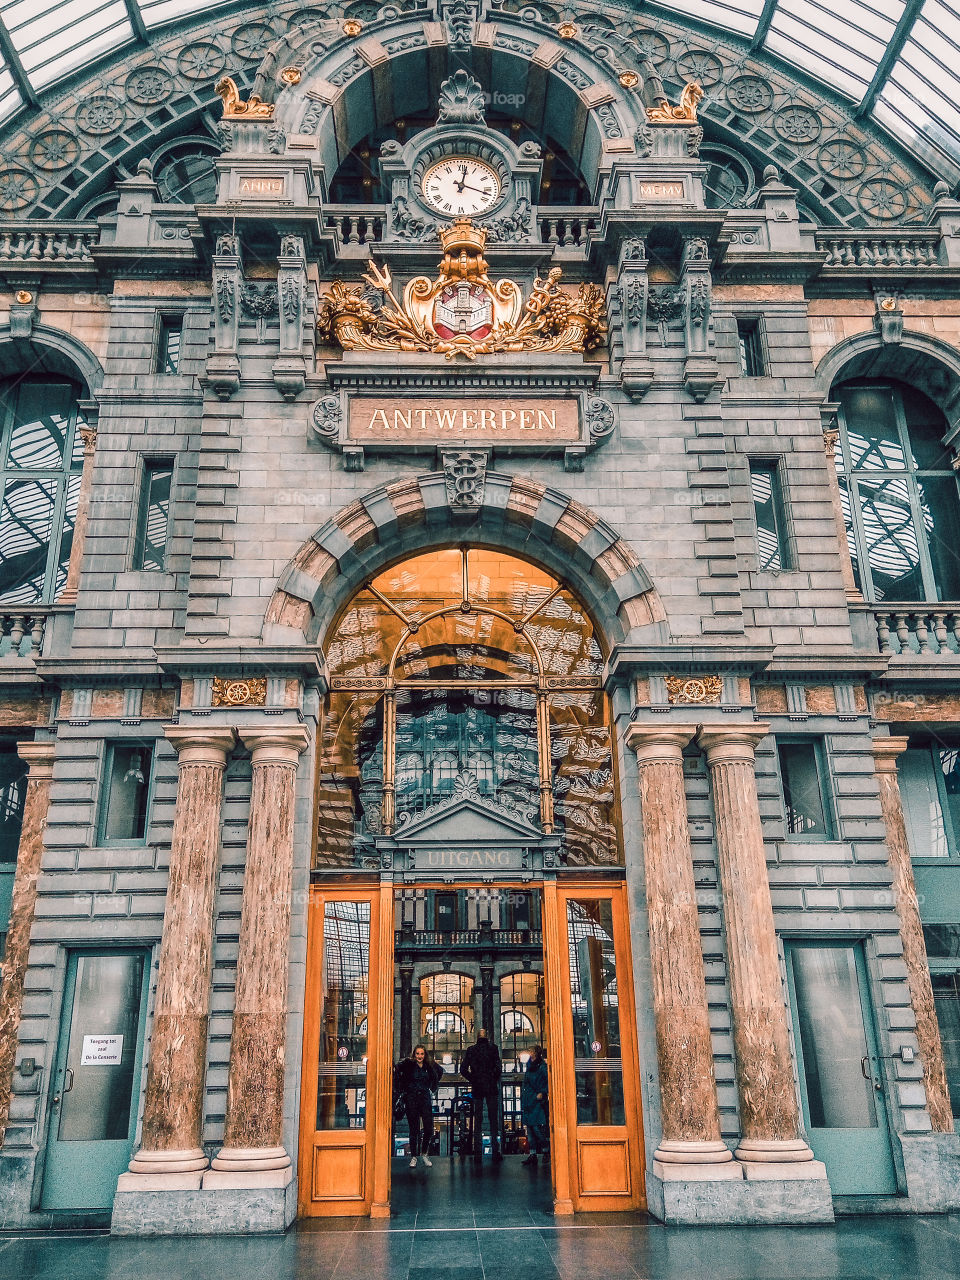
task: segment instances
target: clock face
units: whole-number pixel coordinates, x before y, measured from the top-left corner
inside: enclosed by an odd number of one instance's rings
[[[469,216],[486,212],[498,202],[502,192],[499,177],[491,166],[474,157],[450,157],[435,164],[428,169],[422,180],[422,195],[425,202],[438,214],[450,217]]]

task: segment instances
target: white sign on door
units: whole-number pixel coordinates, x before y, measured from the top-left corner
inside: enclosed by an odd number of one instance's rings
[[[80,1065],[119,1065],[121,1062],[123,1035],[84,1035],[83,1039]]]

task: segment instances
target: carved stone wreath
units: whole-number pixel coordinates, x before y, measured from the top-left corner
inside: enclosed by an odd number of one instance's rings
[[[265,678],[231,679],[215,677],[212,683],[212,706],[217,707],[226,706],[265,705],[267,682]]]
[[[709,676],[695,677],[666,676],[665,680],[669,704],[715,704],[720,702],[722,696],[723,680],[718,674]]]

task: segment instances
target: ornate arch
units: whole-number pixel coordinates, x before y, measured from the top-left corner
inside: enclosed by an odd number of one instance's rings
[[[914,386],[937,404],[950,424],[949,436],[953,434],[960,421],[960,352],[945,341],[905,328],[898,343],[884,343],[879,332],[870,331],[842,340],[822,357],[816,369],[817,384],[824,398],[828,398],[837,380],[861,377],[889,377]]]
[[[343,63],[346,90],[353,75],[376,84],[395,40],[421,33],[441,76],[453,19],[441,23],[433,6],[360,0],[342,7],[330,1],[270,0],[258,5],[238,4],[196,21],[179,21],[152,31],[142,49],[125,48],[98,61],[94,69],[42,94],[43,110],[20,114],[0,135],[4,160],[0,167],[0,212],[21,217],[72,217],[117,177],[171,139],[212,127],[220,112],[213,85],[220,74],[229,73],[244,91],[254,85],[268,101],[281,95],[280,70],[298,56]],[[933,179],[920,162],[874,126],[853,117],[853,107],[827,88],[751,53],[736,37],[695,30],[672,18],[605,0],[584,12],[521,0],[501,0],[484,10],[484,26],[493,43],[476,47],[482,73],[495,77],[514,66],[501,41],[560,42],[572,65],[604,66],[605,86],[613,79],[618,102],[612,113],[619,119],[627,95],[612,73],[619,67],[640,68],[646,58],[674,101],[685,81],[698,77],[707,93],[699,111],[709,136],[777,164],[808,206],[828,223],[875,226],[921,218],[931,198],[923,188]],[[357,50],[364,39],[382,47],[371,66]],[[343,18],[354,17],[364,25],[359,40],[343,31]],[[572,23],[577,35],[564,42],[556,31],[561,22]]]
[[[82,384],[88,397],[93,397],[103,381],[104,371],[97,357],[82,343],[68,333],[48,325],[33,323],[29,337],[13,336],[10,324],[0,326],[0,378],[27,372],[39,373],[46,372],[59,374]]]
[[[623,639],[633,630],[652,627],[657,639],[665,639],[666,617],[662,602],[631,547],[594,512],[561,493],[524,476],[487,473],[482,503],[469,521],[451,511],[447,501],[446,478],[441,471],[402,480],[378,488],[342,509],[305,543],[281,575],[265,616],[263,638],[266,643],[315,643],[361,584],[389,563],[407,555],[462,542],[511,550],[538,562],[564,580],[580,596],[610,645]]]

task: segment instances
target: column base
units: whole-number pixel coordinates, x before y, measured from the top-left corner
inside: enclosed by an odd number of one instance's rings
[[[777,1180],[810,1179],[826,1179],[826,1170],[823,1164],[815,1160],[814,1153],[804,1140],[767,1140],[743,1138],[738,1144],[735,1154],[744,1171],[744,1177],[748,1179]]]
[[[658,1172],[648,1173],[646,1179],[647,1207],[653,1216],[670,1225],[724,1225],[830,1223],[834,1221],[833,1202],[829,1185],[825,1177],[807,1180],[749,1180],[742,1176],[716,1177],[717,1170],[732,1166],[715,1166],[709,1178],[697,1177],[698,1170],[706,1166],[687,1166],[684,1170],[689,1176],[681,1179],[675,1176],[683,1166],[673,1166],[670,1178],[661,1178]],[[732,1165],[739,1175],[742,1169],[735,1161]]]
[[[209,1163],[202,1149],[198,1148],[166,1151],[154,1151],[143,1149],[137,1152],[130,1162],[128,1168],[131,1174],[152,1176],[174,1174],[198,1173],[206,1169]]]
[[[246,1172],[290,1169],[291,1164],[290,1157],[282,1146],[258,1148],[232,1148],[224,1146],[211,1163],[211,1169],[221,1171]]]
[[[658,1164],[668,1168],[668,1176],[673,1176],[672,1169],[710,1168],[717,1169],[731,1167],[735,1168],[732,1150],[721,1140],[662,1140],[653,1156],[655,1171]],[[722,1172],[716,1175],[722,1177],[732,1177],[738,1174]],[[676,1177],[681,1177],[686,1175],[677,1171]]]
[[[110,1230],[114,1235],[149,1237],[172,1235],[240,1235],[284,1232],[295,1219],[297,1208],[296,1183],[291,1171],[274,1171],[274,1175],[291,1173],[285,1186],[257,1184],[253,1185],[204,1187],[198,1190],[141,1190],[139,1178],[135,1189],[119,1187],[114,1203]],[[218,1175],[235,1179],[259,1177],[256,1173]]]

